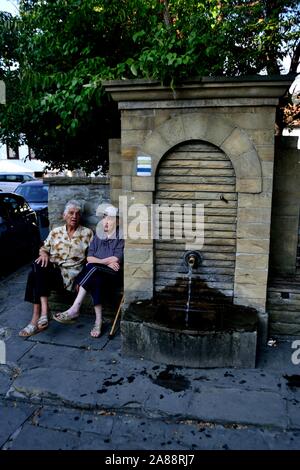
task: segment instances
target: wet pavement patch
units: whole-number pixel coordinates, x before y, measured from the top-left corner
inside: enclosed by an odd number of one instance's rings
[[[234,375],[226,371],[224,374],[224,377],[234,377]]]
[[[286,384],[290,387],[293,388],[297,387],[298,389],[300,386],[300,375],[291,375],[289,376],[287,375],[282,376],[287,380],[288,383]]]
[[[124,379],[125,378],[121,378],[118,380],[114,381],[110,381],[108,380],[104,382],[104,386],[109,387],[107,386],[121,385],[123,383]]]
[[[175,392],[178,392],[183,391],[189,388],[190,382],[190,381],[183,376],[172,372],[170,367],[167,367],[166,370],[162,371],[158,374],[156,378],[154,378],[150,377],[153,383],[160,386],[165,388],[170,389]]]

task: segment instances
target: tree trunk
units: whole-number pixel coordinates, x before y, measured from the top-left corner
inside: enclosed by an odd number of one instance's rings
[[[297,73],[297,69],[299,65],[300,59],[300,41],[297,45],[292,57],[289,73]]]
[[[163,4],[164,4],[164,10],[163,14],[164,22],[167,28],[170,29],[172,23],[170,15],[169,10],[168,0],[160,0],[160,3]]]
[[[270,44],[269,48],[266,54],[267,72],[269,75],[280,74],[280,68],[277,62],[278,50],[279,44]],[[266,21],[270,20],[271,18],[276,21],[277,27],[278,28],[279,21],[278,4],[278,0],[266,0],[265,4],[266,6]],[[278,33],[277,30],[274,34]]]

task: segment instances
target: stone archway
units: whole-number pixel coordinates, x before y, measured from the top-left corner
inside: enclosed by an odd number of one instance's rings
[[[215,114],[191,113],[180,115],[170,119],[155,129],[145,141],[139,152],[149,154],[152,158],[152,174],[155,175],[157,166],[161,158],[173,147],[183,142],[191,140],[202,140],[211,143],[225,152],[230,159],[234,168],[236,176],[236,191],[243,193],[260,193],[262,190],[262,171],[259,157],[254,145],[248,136],[246,132],[241,129],[233,123]]]
[[[217,114],[196,112],[194,113],[182,114],[170,118],[150,133],[145,139],[136,155],[150,155],[152,160],[152,172],[151,176],[142,179],[144,187],[142,189],[140,177],[136,176],[132,177],[132,189],[136,195],[142,191],[154,194],[155,188],[155,175],[161,160],[171,149],[185,142],[201,140],[213,145],[222,151],[231,161],[236,176],[236,192],[238,196],[235,263],[233,298],[235,303],[246,305],[253,305],[261,311],[265,309],[266,282],[268,267],[268,249],[269,225],[261,223],[261,213],[264,213],[264,197],[259,203],[263,208],[258,210],[253,207],[254,197],[263,195],[263,182],[261,160],[253,143],[248,134],[236,124]]]

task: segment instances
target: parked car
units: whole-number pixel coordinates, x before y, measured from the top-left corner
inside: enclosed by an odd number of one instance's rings
[[[27,203],[23,197],[16,194],[0,192],[0,266],[2,271],[10,265],[14,265],[19,264],[19,260],[32,259],[37,255],[40,244],[40,237],[36,214]]]
[[[14,192],[15,190],[20,184],[21,183],[34,180],[35,178],[29,174],[23,173],[0,173],[0,191],[5,192]]]
[[[42,240],[46,238],[49,232],[48,205],[48,195],[49,185],[44,183],[40,180],[35,180],[26,182],[25,182],[18,186],[14,193],[23,196],[33,210],[36,212]]]

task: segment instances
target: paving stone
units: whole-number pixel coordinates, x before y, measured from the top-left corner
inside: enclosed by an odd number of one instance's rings
[[[245,429],[227,429],[220,426],[214,429],[203,429],[202,435],[203,437],[198,449],[215,450],[233,450],[252,451],[276,449],[277,450],[288,450],[290,445],[294,445],[295,438],[293,433],[275,432],[266,431],[262,429],[251,428]]]
[[[296,429],[300,430],[300,397],[296,398],[294,398],[287,401],[287,411],[289,419],[289,428]]]
[[[105,437],[105,438],[111,434],[113,425],[114,418],[115,417],[103,414],[106,412],[100,411],[91,413],[80,410],[76,410],[64,409],[60,407],[44,407],[39,416],[37,422],[40,427],[59,430],[60,431],[67,429],[76,432],[80,431],[83,432],[97,433],[97,434]]]
[[[63,369],[59,375],[57,369],[53,368],[38,368],[29,370],[25,370],[14,382],[9,394],[10,397],[21,397],[33,400],[38,402],[45,399],[50,401],[61,402],[70,406],[86,408],[104,407],[109,408],[140,408],[142,403],[145,401],[149,393],[149,381],[140,377],[136,384],[131,384],[127,378],[117,370],[115,371],[106,369],[95,372],[83,371],[79,372]]]
[[[16,403],[6,402],[2,400],[0,403],[0,420],[1,424],[0,429],[0,449],[14,432],[33,414],[37,407],[29,404],[20,403]]]
[[[66,369],[78,371],[83,370],[96,370],[103,367],[103,362],[107,361],[107,355],[103,354],[102,351],[88,350],[77,348],[63,346],[59,346],[52,344],[31,343],[32,349],[27,352],[18,363],[21,367],[26,369],[36,367],[41,367],[61,369]]]
[[[33,347],[32,343],[25,341],[21,338],[18,335],[18,331],[12,329],[10,338],[5,341],[6,343],[6,358],[8,363],[17,363],[26,353],[30,351]]]
[[[112,434],[112,439],[118,449],[120,448],[127,449],[123,444],[129,443],[131,449],[155,449],[168,449],[166,448],[180,449],[184,448],[181,443],[177,442],[177,438],[176,431],[185,426],[180,424],[168,424],[160,420],[145,418],[137,418],[133,416],[119,416],[115,418]],[[189,429],[194,427],[192,426],[188,426]]]
[[[295,432],[290,432],[286,433],[282,432],[267,433],[267,442],[269,450],[289,450],[287,451],[295,450],[299,451],[299,447],[300,433],[299,431]]]
[[[105,322],[103,326],[103,333],[100,338],[95,339],[90,336],[90,331],[94,323],[94,318],[84,317],[84,316],[74,324],[67,325],[59,323],[55,321],[51,321],[48,329],[36,335],[30,337],[28,341],[36,342],[40,342],[68,346],[72,346],[80,348],[91,348],[95,350],[101,350],[108,340],[107,334],[109,327],[109,323]]]
[[[110,436],[105,436],[97,434],[84,432],[80,436],[79,442],[76,450],[89,450],[93,451],[98,450],[114,451],[119,448],[116,448],[116,443],[111,440]]]
[[[0,324],[4,327],[8,327],[12,329],[19,330],[24,327],[30,322],[32,310],[30,306],[21,300],[19,301],[15,298],[13,306],[6,306],[5,310],[0,313]],[[14,298],[14,294],[8,294],[13,298]]]
[[[177,437],[178,440],[185,449],[196,450],[254,450],[267,450],[267,444],[263,441],[259,430],[253,429],[229,429],[222,426],[217,426],[213,425],[207,426],[206,423],[201,423],[190,430],[188,426],[183,429],[178,428]]]
[[[264,370],[253,369],[245,371],[245,369],[224,368],[218,369],[192,369],[164,366],[160,366],[159,369],[156,369],[149,372],[150,376],[154,378],[165,372],[171,375],[176,376],[176,375],[183,376],[190,381],[190,390],[199,389],[200,384],[229,388],[245,390],[257,390],[258,387],[264,390],[269,390],[273,391],[278,389],[281,385],[282,377],[281,373],[271,374]]]
[[[64,432],[42,428],[29,424],[25,424],[21,431],[12,443],[10,449],[13,450],[74,450],[78,449],[79,439],[78,433]]]
[[[1,396],[5,396],[10,387],[12,383],[12,381],[11,374],[8,373],[5,366],[1,366],[0,364],[0,394]]]
[[[285,404],[278,393],[260,390],[258,391],[245,391],[233,389],[201,387],[198,393],[191,393],[188,410],[188,414],[196,419],[216,422],[250,424],[257,425],[283,427],[287,427],[287,418]]]

